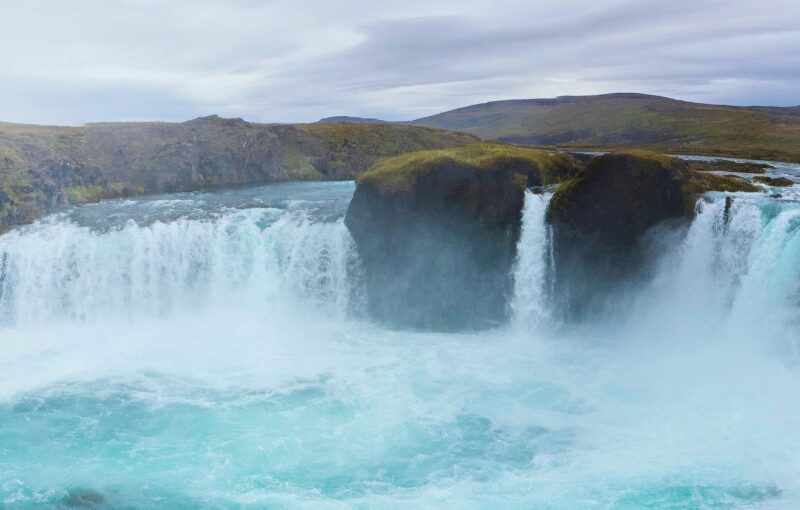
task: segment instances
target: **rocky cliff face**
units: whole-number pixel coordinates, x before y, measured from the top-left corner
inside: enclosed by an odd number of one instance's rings
[[[305,179],[352,179],[381,158],[416,150],[452,147],[475,143],[477,139],[469,135],[419,127],[370,124],[268,125],[210,116],[183,123],[127,123],[93,124],[78,128],[0,124],[0,232],[18,224],[29,222],[44,214],[68,205],[117,196],[192,190],[211,187],[261,184],[275,181]]]
[[[643,152],[622,152],[596,157],[579,173],[555,192],[548,210],[548,219],[554,227],[554,249],[556,264],[556,291],[560,302],[558,308],[574,318],[603,313],[618,291],[635,281],[637,276],[647,269],[648,258],[644,244],[647,233],[655,227],[670,222],[678,223],[691,216],[699,194],[708,191],[760,191],[757,187],[740,177],[694,171],[682,160],[658,154]]]
[[[356,191],[347,213],[346,223],[355,240],[364,269],[370,315],[384,322],[397,326],[448,330],[486,327],[504,321],[511,284],[511,269],[516,252],[526,185],[557,182],[574,174],[579,165],[569,156],[545,151],[493,145],[476,145],[458,149],[415,153],[383,161],[359,177]]]

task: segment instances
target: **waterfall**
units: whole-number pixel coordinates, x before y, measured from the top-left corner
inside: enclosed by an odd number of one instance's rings
[[[527,191],[522,216],[522,229],[517,248],[517,258],[514,269],[514,291],[510,303],[512,320],[517,324],[535,326],[548,318],[548,305],[549,289],[554,261],[551,246],[551,231],[545,220],[545,214],[553,193],[537,194]]]
[[[710,196],[698,203],[693,222],[685,236],[661,241],[664,248],[656,278],[640,292],[633,314],[642,329],[653,331],[669,331],[673,337],[698,337],[705,333],[711,337],[724,337],[731,342],[767,345],[771,342],[794,349],[789,345],[800,322],[800,203],[769,200],[759,196],[737,196],[726,214],[724,196]]]
[[[79,225],[62,216],[56,216],[0,237],[0,324],[17,324],[66,319],[88,321],[99,318],[159,316],[206,307],[247,307],[262,309],[301,302],[340,316],[355,307],[354,300],[358,299],[357,278],[358,265],[353,243],[342,221],[328,222],[313,220],[303,211],[282,211],[271,209],[234,210],[204,219],[185,219],[141,225],[130,221],[122,226],[102,231]]]
[[[736,197],[727,213],[725,195],[715,194],[700,200],[688,231],[663,229],[657,233],[652,250],[657,268],[653,280],[635,292],[633,304],[620,304],[629,308],[626,316],[640,316],[642,321],[662,321],[665,328],[703,329],[711,324],[725,324],[740,331],[771,331],[776,338],[785,333],[787,327],[796,327],[800,319],[800,204],[793,201],[774,201],[758,195],[744,195]],[[527,192],[523,214],[523,223],[513,275],[514,289],[510,302],[512,322],[525,327],[534,327],[547,322],[550,316],[554,268],[550,228],[545,221],[546,210],[552,194],[538,195]]]
[[[586,324],[555,324],[552,235],[545,218],[551,195],[526,194],[510,299],[511,327],[454,333],[389,329],[374,321],[348,320],[363,304],[359,263],[352,240],[341,219],[352,193],[352,184],[307,183],[99,203],[55,215],[0,237],[0,507],[62,509],[86,495],[111,508],[466,508],[797,508],[799,499],[800,395],[800,202],[738,193],[726,212],[725,193],[703,197],[690,223],[651,231],[653,268],[616,304],[620,315]]]
[[[313,216],[307,209],[289,210],[260,207],[136,223],[132,220],[106,228],[83,224],[66,215],[55,215],[0,237],[0,326],[59,320],[91,321],[100,318],[155,317],[207,308],[245,308],[261,313],[288,307],[310,307],[338,317],[360,312],[364,299],[355,246],[343,222]],[[795,319],[800,297],[800,206],[795,202],[770,200],[760,196],[738,196],[727,213],[723,194],[700,200],[688,233],[659,233],[661,263],[654,279],[636,294],[637,315],[664,320],[679,318],[687,328],[708,323],[710,318],[735,324],[760,324],[763,317],[772,317],[776,328]],[[552,193],[536,194],[527,191],[513,274],[514,288],[509,300],[512,323],[530,328],[544,324],[550,319],[554,266],[550,228],[544,219]],[[156,208],[144,202],[138,209]]]

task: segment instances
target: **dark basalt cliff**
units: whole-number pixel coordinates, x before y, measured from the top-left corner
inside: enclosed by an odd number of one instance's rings
[[[470,135],[420,127],[383,124],[318,124],[296,125],[260,124],[211,116],[182,123],[126,123],[92,124],[82,127],[59,127],[0,124],[0,233],[17,224],[26,223],[61,207],[112,197],[149,193],[184,191],[223,186],[250,185],[287,180],[351,179],[371,166],[380,158],[423,149],[438,149],[476,143],[477,139]]]
[[[555,191],[548,210],[548,220],[554,227],[554,251],[556,263],[556,291],[560,309],[569,315],[580,317],[603,312],[615,297],[615,291],[634,280],[648,266],[643,245],[648,231],[666,222],[680,222],[691,217],[699,194],[713,190],[733,192],[740,191],[752,192],[760,190],[748,181],[735,176],[692,171],[686,161],[658,154],[634,151],[608,154],[594,158],[578,175]]]
[[[365,274],[369,314],[383,322],[397,326],[451,330],[491,326],[504,320],[511,283],[511,269],[516,252],[526,186],[559,182],[574,175],[580,166],[571,156],[539,150],[497,145],[474,145],[457,149],[414,153],[383,161],[359,177],[356,190],[346,216],[346,223],[356,243]]]

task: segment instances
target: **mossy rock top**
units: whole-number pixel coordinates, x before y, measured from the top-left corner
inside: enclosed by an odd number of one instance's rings
[[[549,206],[549,215],[556,218],[569,209],[573,213],[585,213],[588,207],[601,209],[625,207],[636,208],[647,197],[639,196],[646,190],[663,188],[667,183],[675,180],[684,173],[688,174],[677,159],[661,154],[637,150],[614,152],[593,158],[589,163],[578,175],[561,186],[553,196]],[[576,209],[575,201],[587,193],[593,195],[589,201]],[[610,194],[615,190],[620,190],[620,193]]]
[[[703,172],[691,172],[688,183],[684,187],[684,192],[698,194],[710,191],[737,192],[758,192],[762,190],[747,180],[735,175],[725,175],[711,174]]]
[[[572,157],[542,150],[495,144],[480,144],[479,146],[416,152],[382,161],[360,176],[344,220],[357,247],[365,281],[369,316],[393,326],[441,330],[454,330],[493,327],[505,321],[508,312],[507,297],[511,291],[511,274],[520,232],[526,185],[561,176],[575,162]]]
[[[553,197],[550,207],[553,211],[566,207],[576,190],[590,186],[596,181],[607,181],[612,175],[617,174],[615,187],[623,187],[634,194],[647,190],[654,191],[669,181],[679,185],[681,194],[689,199],[691,195],[701,194],[710,191],[739,192],[759,192],[759,188],[747,180],[735,175],[723,175],[693,170],[692,165],[681,159],[658,153],[639,150],[625,150],[612,152],[594,159],[574,178],[562,185]],[[634,206],[647,197],[628,196],[626,203]],[[601,185],[605,186],[612,184],[610,180]]]
[[[550,203],[548,215],[551,220],[582,232],[594,234],[601,233],[607,240],[618,239],[621,245],[630,245],[648,228],[665,219],[691,215],[697,195],[710,191],[739,192],[755,192],[761,190],[750,182],[737,176],[691,171],[685,161],[661,154],[643,151],[619,151],[596,157],[575,177],[560,187],[555,193]]]
[[[560,182],[574,175],[578,169],[578,162],[570,155],[549,150],[530,148],[499,144],[476,144],[448,149],[419,151],[381,160],[371,168],[358,177],[357,182],[371,185],[383,193],[407,192],[412,189],[417,178],[441,168],[459,168],[466,172],[508,172],[528,176],[538,176],[539,183],[529,181],[528,184],[549,184]],[[524,186],[524,181],[519,182]]]
[[[739,177],[692,171],[683,160],[660,154],[641,151],[625,151],[612,153],[593,158],[577,176],[560,187],[553,195],[547,213],[548,220],[553,226],[553,251],[556,262],[554,299],[568,317],[580,319],[602,316],[618,296],[623,297],[629,285],[637,285],[643,281],[649,281],[655,247],[649,244],[648,231],[657,226],[684,226],[693,213],[699,194],[709,191],[758,191],[753,184]],[[672,236],[659,236],[660,240],[672,241]]]
[[[695,160],[687,161],[689,169],[695,171],[702,171],[715,172],[724,171],[740,173],[755,174],[763,174],[773,167],[767,163],[747,162],[741,162],[726,160],[718,160],[709,161]]]
[[[785,177],[776,177],[762,176],[760,175],[753,178],[753,180],[770,186],[784,187],[793,186],[795,182]]]

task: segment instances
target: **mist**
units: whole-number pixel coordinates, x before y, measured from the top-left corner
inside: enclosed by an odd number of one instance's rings
[[[108,505],[159,506],[162,500],[189,507],[209,504],[303,508],[529,508],[533,506],[635,508],[669,505],[678,508],[737,507],[792,508],[800,496],[795,456],[800,411],[790,404],[800,398],[797,351],[800,211],[794,201],[775,203],[757,196],[738,196],[726,218],[724,196],[704,199],[689,227],[653,231],[653,277],[629,289],[610,320],[565,321],[551,298],[553,261],[545,215],[549,195],[527,194],[506,322],[491,328],[447,333],[385,326],[364,316],[362,278],[352,240],[341,219],[353,184],[310,183],[295,186],[291,201],[277,187],[260,189],[264,202],[253,208],[254,191],[244,190],[102,202],[49,218],[0,237],[3,358],[0,364],[0,421],[4,455],[0,460],[4,501],[13,508],[96,490]],[[114,210],[134,219],[115,225]]]

